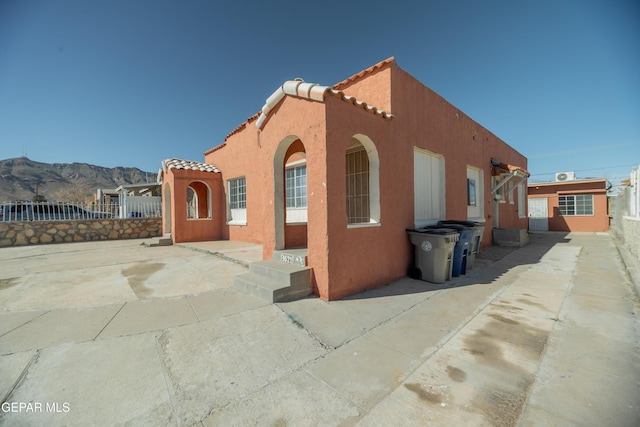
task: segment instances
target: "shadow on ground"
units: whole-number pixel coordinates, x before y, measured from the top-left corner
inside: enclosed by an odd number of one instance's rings
[[[476,258],[474,268],[466,270],[468,274],[453,278],[445,283],[439,284],[407,278],[351,296],[344,298],[343,301],[377,298],[418,293],[423,293],[465,286],[491,283],[514,267],[521,265],[528,265],[538,263],[543,256],[555,245],[561,243],[569,243],[568,232],[540,232],[542,233],[529,233],[530,243],[523,247],[508,247],[492,246],[482,249]]]

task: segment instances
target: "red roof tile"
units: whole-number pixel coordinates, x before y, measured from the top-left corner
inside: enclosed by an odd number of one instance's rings
[[[354,75],[334,85],[332,88],[338,90],[351,83],[360,79],[369,74],[370,74],[388,64],[395,62],[395,58],[392,56],[366,69],[361,71]]]

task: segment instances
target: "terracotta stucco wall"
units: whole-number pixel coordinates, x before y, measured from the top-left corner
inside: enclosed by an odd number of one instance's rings
[[[338,89],[343,91],[348,95],[354,97],[380,109],[390,112],[392,108],[391,102],[392,98],[391,73],[391,67],[387,64],[382,67],[367,73],[366,78],[356,79],[352,81],[346,81],[342,82],[337,85]],[[398,97],[398,94],[393,95]]]
[[[329,249],[329,299],[337,299],[364,289],[382,285],[405,275],[410,254],[405,231],[406,225],[412,221],[412,205],[410,216],[406,201],[413,196],[412,178],[403,172],[407,161],[412,162],[411,158],[396,146],[392,133],[393,122],[372,114],[335,98],[329,98],[325,101],[327,106],[327,178],[329,217],[328,229]],[[380,201],[380,224],[367,224],[363,226],[347,226],[346,186],[346,150],[354,134],[368,137],[374,144],[380,160],[379,173]]]
[[[227,180],[242,176],[246,177],[247,193],[247,224],[223,226],[222,238],[262,243],[266,260],[277,246],[285,246],[283,221],[284,195],[275,193],[275,176],[282,176],[288,145],[300,139],[306,153],[307,171],[309,265],[313,268],[317,294],[326,299],[335,299],[389,282],[405,275],[413,251],[404,229],[413,227],[413,167],[414,147],[419,147],[444,156],[446,178],[446,219],[467,219],[467,165],[483,170],[484,182],[483,210],[487,223],[482,245],[490,244],[493,207],[491,193],[491,159],[527,168],[526,158],[391,62],[359,78],[341,85],[340,89],[366,103],[395,114],[391,121],[328,94],[322,103],[288,96],[272,110],[262,130],[258,130],[253,121],[229,136],[224,147],[205,152],[205,161],[216,165],[223,172],[224,192]],[[347,226],[346,197],[346,149],[354,135],[372,141],[379,159],[380,222],[354,227]],[[527,218],[518,218],[517,204],[500,204],[500,227],[527,228]]]
[[[171,230],[173,241],[177,243],[194,241],[217,240],[222,238],[222,226],[225,220],[223,208],[222,182],[220,174],[189,170],[171,169],[164,176],[165,185],[169,185],[173,202],[171,206]],[[201,216],[206,216],[206,203],[210,203],[211,217],[207,218],[187,219],[187,187],[194,182],[201,186],[205,186],[209,189],[210,201],[200,200],[199,204]],[[168,221],[167,213],[163,213],[163,221]],[[166,223],[162,228],[166,229]]]
[[[242,176],[246,176],[247,222],[244,226],[224,225],[222,238],[263,244],[263,257],[268,260],[276,247],[276,221],[285,232],[284,217],[276,220],[275,173],[284,179],[284,167],[288,145],[300,139],[306,153],[307,168],[308,254],[309,265],[313,267],[319,294],[325,298],[328,292],[327,241],[327,197],[327,174],[325,134],[326,124],[324,104],[287,96],[274,110],[261,131],[251,122],[241,131],[230,136],[223,148],[205,153],[205,161],[216,165],[223,172],[224,190],[227,180]],[[285,209],[284,188],[280,188],[281,210]],[[274,165],[276,156],[280,158],[279,165]],[[297,227],[292,233],[304,232]]]
[[[609,230],[609,217],[606,190],[606,180],[593,180],[587,181],[579,181],[564,183],[540,184],[533,184],[528,187],[528,197],[533,198],[547,197],[548,221],[548,227],[549,231],[582,231],[601,232]],[[594,214],[590,215],[565,216],[560,214],[559,207],[559,196],[564,195],[577,195],[579,194],[593,194]]]
[[[446,187],[446,219],[467,219],[467,166],[471,166],[482,170],[484,175],[483,208],[486,224],[482,246],[491,245],[491,232],[493,217],[493,199],[491,195],[491,159],[494,158],[504,163],[527,168],[527,160],[524,156],[413,77],[392,62],[393,89],[392,112],[395,116],[393,124],[395,144],[404,146],[406,150],[410,150],[415,146],[443,155],[445,159]],[[499,208],[499,226],[503,228],[527,228],[527,218],[519,218],[518,204],[500,203]]]
[[[484,213],[487,223],[482,246],[490,245],[493,204],[491,193],[491,159],[495,158],[504,163],[527,167],[526,158],[391,62],[388,67],[380,69],[364,80],[343,89],[348,93],[356,92],[359,98],[372,105],[380,106],[369,100],[374,99],[383,107],[390,105],[395,119],[387,121],[334,99],[326,99],[327,111],[327,152],[329,200],[329,242],[330,299],[339,298],[366,288],[381,285],[403,276],[411,259],[412,248],[404,229],[413,227],[413,163],[414,147],[419,147],[444,156],[446,181],[446,219],[467,219],[467,165],[484,170]],[[351,136],[359,133],[369,136],[376,146],[380,161],[380,186],[381,214],[380,225],[357,228],[347,228],[345,216],[345,145]],[[519,218],[517,204],[502,203],[500,207],[500,226],[507,228],[527,228],[527,218]],[[394,97],[385,101],[381,96],[390,94]]]

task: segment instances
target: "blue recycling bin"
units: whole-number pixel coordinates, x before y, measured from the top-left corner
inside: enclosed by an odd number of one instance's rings
[[[439,225],[444,226],[448,226],[457,224],[475,228],[474,229],[474,235],[472,241],[472,245],[469,249],[467,257],[467,261],[466,266],[468,269],[472,269],[475,261],[475,259],[480,250],[480,242],[481,242],[485,227],[485,223],[481,222],[466,220],[443,220],[438,222]]]
[[[475,228],[459,224],[447,223],[446,227],[458,231],[460,235],[459,239],[454,248],[453,254],[452,271],[452,277],[457,277],[466,274],[466,272],[469,254],[473,247],[473,240],[475,232]],[[446,226],[443,224],[439,224],[439,226]]]

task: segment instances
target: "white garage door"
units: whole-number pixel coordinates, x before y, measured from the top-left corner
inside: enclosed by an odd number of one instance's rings
[[[528,198],[529,220],[529,231],[548,231],[548,198]]]

